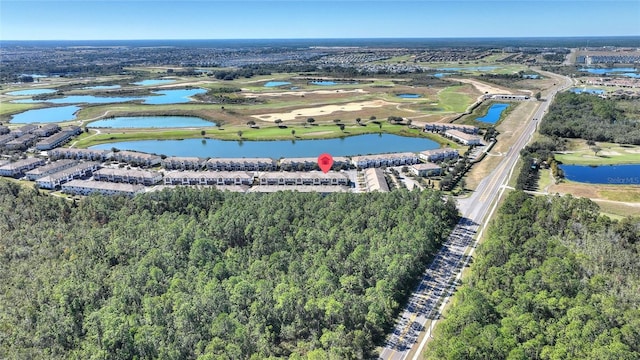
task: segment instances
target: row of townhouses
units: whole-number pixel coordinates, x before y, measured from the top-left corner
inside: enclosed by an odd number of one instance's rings
[[[426,123],[424,126],[424,131],[439,132],[443,132],[449,130],[457,130],[469,134],[476,134],[479,132],[479,128],[471,125],[458,124],[452,123]]]
[[[43,177],[39,178],[34,182],[41,188],[53,190],[59,188],[63,184],[71,180],[90,176],[99,168],[100,164],[97,162],[83,162],[76,165]]]

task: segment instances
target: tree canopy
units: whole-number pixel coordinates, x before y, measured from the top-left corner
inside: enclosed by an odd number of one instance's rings
[[[188,359],[336,358],[370,358],[393,321],[409,291],[414,287],[426,261],[432,256],[458,219],[453,201],[443,201],[442,194],[436,191],[322,195],[314,193],[281,192],[270,194],[239,194],[208,189],[194,190],[182,188],[147,194],[133,198],[92,196],[74,202],[46,195],[0,180],[0,305],[0,358],[150,359],[155,358]]]
[[[470,277],[455,297],[454,305],[446,315],[430,348],[427,359],[637,359],[640,352],[640,267],[637,260],[640,249],[640,219],[627,218],[618,222],[599,215],[598,206],[589,200],[570,197],[530,197],[522,192],[514,192],[508,196],[497,217],[489,229],[488,237],[478,250]]]

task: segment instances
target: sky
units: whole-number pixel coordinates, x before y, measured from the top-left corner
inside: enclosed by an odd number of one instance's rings
[[[237,0],[233,1],[203,0],[129,0],[125,1],[103,0],[0,0],[0,40],[124,40],[147,39],[268,39],[307,38],[415,38],[494,37],[640,36],[640,1],[596,0],[569,1],[565,0],[453,1],[416,0],[412,1],[358,0],[325,1],[319,0]]]

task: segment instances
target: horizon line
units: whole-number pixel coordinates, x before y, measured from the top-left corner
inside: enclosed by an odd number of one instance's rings
[[[565,39],[588,38],[603,38],[640,37],[640,34],[632,35],[570,35],[548,36],[438,36],[424,37],[420,36],[410,37],[397,36],[377,37],[319,37],[281,38],[277,37],[271,38],[138,38],[132,39],[117,38],[109,39],[105,38],[95,39],[0,39],[0,42],[7,41],[15,42],[26,41],[197,41],[226,40],[392,40],[396,39],[407,40],[440,39]]]

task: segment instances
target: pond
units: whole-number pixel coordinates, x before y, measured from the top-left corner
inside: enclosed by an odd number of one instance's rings
[[[89,123],[87,126],[91,128],[173,128],[212,127],[217,125],[214,122],[208,121],[198,117],[178,116],[139,116],[137,117],[117,117],[99,120]]]
[[[270,81],[266,83],[265,82],[264,87],[276,87],[280,86],[289,85],[291,84],[291,82],[283,81]]]
[[[145,97],[144,104],[168,104],[187,103],[191,101],[190,97],[195,95],[202,94],[208,92],[204,89],[175,89],[173,90],[167,90],[153,91],[154,94],[158,94],[160,96],[153,96]]]
[[[640,184],[640,164],[625,164],[621,165],[588,166],[578,165],[559,165],[563,171],[566,178],[571,181],[596,184],[615,184],[636,185]]]
[[[130,97],[99,97],[91,95],[74,95],[70,96],[66,96],[61,98],[53,98],[44,100],[34,99],[24,99],[11,101],[14,103],[43,103],[45,102],[55,104],[76,104],[83,103],[98,104],[113,103],[126,102],[135,100],[139,100],[142,98]]]
[[[402,98],[413,99],[423,97],[419,94],[409,93],[401,93],[403,94],[398,94],[395,96]]]
[[[132,83],[132,84],[136,85],[145,86],[160,85],[172,83],[176,81],[177,80],[169,79],[148,79],[150,80],[145,80]]]
[[[640,74],[636,68],[630,67],[624,67],[620,68],[582,68],[578,71],[587,72],[591,74],[602,75],[617,75],[636,78],[640,78]]]
[[[15,115],[14,114],[9,123],[29,124],[27,123],[42,123],[61,122],[75,120],[75,113],[82,108],[76,106],[65,106],[61,107],[54,107],[50,108],[29,110]]]
[[[6,93],[6,95],[17,96],[21,96],[30,95],[28,96],[47,94],[54,93],[58,90],[52,89],[26,89],[28,90],[24,90],[14,91]]]
[[[487,113],[485,116],[476,118],[477,121],[494,124],[499,120],[502,113],[509,105],[508,104],[500,103],[495,103],[497,104],[492,104]]]
[[[444,72],[440,73],[436,73],[432,75],[437,78],[442,78],[442,77],[450,75],[454,75],[454,73]]]
[[[26,99],[14,100],[13,103],[42,103],[44,102],[56,104],[79,104],[83,103],[98,104],[117,103],[142,100],[144,104],[169,104],[186,103],[191,101],[190,96],[205,93],[205,89],[173,89],[171,90],[160,90],[151,92],[156,95],[137,97],[98,96],[88,95],[73,95],[60,98],[55,98],[43,100]]]
[[[605,91],[601,89],[579,88],[571,88],[570,91],[577,94],[586,93],[591,94],[600,95],[605,93]]]
[[[283,157],[315,157],[322,153],[329,153],[334,156],[351,156],[361,154],[377,154],[395,152],[416,152],[439,148],[439,144],[427,138],[417,138],[386,134],[368,134],[334,139],[310,140],[250,141],[227,141],[212,139],[158,140],[135,141],[110,143],[93,146],[92,149],[104,149],[108,150],[114,147],[123,150],[129,150],[160,154],[170,156],[205,157],[268,157],[276,159]]]

